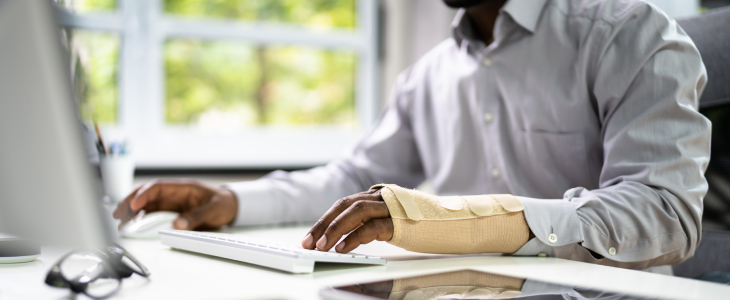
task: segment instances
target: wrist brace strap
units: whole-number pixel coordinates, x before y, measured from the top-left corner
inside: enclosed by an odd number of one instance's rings
[[[523,215],[524,205],[512,195],[436,196],[413,190],[403,188],[396,185],[380,184],[370,189],[381,189],[381,195],[387,206],[393,221],[394,231],[393,237],[389,243],[411,251],[427,253],[454,254],[489,253],[512,253],[519,249],[529,238],[529,228]]]

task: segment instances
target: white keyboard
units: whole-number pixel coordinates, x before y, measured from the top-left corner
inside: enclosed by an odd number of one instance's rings
[[[222,233],[216,233],[174,230],[160,230],[161,243],[173,248],[225,258],[276,269],[292,273],[313,273],[315,262],[384,265],[387,261],[378,257],[355,254],[341,254],[333,252],[325,252],[304,249],[300,247],[293,247],[270,241],[256,239],[244,236]]]

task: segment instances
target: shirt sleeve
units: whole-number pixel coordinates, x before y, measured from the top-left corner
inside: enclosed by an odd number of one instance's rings
[[[223,186],[234,192],[239,202],[239,210],[233,225],[254,225],[312,221],[316,221],[340,198],[369,189],[373,185],[380,183],[392,183],[413,189],[425,179],[418,152],[413,139],[407,108],[407,99],[399,89],[408,74],[406,70],[399,78],[388,106],[382,114],[373,129],[362,137],[343,157],[324,166],[302,171],[289,172],[275,171],[256,181],[232,183]]]
[[[699,97],[706,81],[706,72],[697,49],[677,23],[652,6],[643,5],[613,24],[601,24],[604,39],[594,50],[596,63],[591,73],[593,101],[602,126],[603,160],[598,189],[590,190],[579,187],[567,191],[562,199],[547,200],[523,198],[526,220],[538,240],[544,245],[553,248],[556,257],[628,268],[643,269],[652,266],[676,264],[692,256],[700,238],[701,229],[702,199],[709,188],[704,175],[709,159],[711,123],[697,111]],[[540,250],[535,245],[518,253],[525,255]]]

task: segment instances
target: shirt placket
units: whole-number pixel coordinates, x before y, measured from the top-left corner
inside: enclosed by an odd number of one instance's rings
[[[475,85],[477,89],[477,98],[475,102],[480,106],[481,118],[481,130],[483,137],[485,155],[487,156],[486,163],[490,192],[497,192],[510,193],[509,187],[505,180],[507,171],[503,163],[501,147],[501,135],[506,133],[501,130],[503,121],[499,112],[503,111],[502,106],[502,98],[496,85],[499,67],[496,62],[498,57],[498,50],[502,41],[504,22],[504,17],[500,16],[495,24],[494,41],[479,51],[475,51],[476,58],[480,65],[478,80]]]

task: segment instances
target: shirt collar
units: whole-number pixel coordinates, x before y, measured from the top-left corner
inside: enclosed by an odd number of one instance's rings
[[[521,26],[532,33],[535,31],[541,14],[547,0],[510,0],[503,6],[501,10],[507,13]]]
[[[535,31],[541,14],[547,0],[509,0],[500,10],[510,15],[513,20],[522,27],[532,33]],[[470,20],[466,15],[466,10],[462,8],[458,10],[452,24],[452,34],[458,45],[461,45],[462,41],[467,38],[473,38]]]

